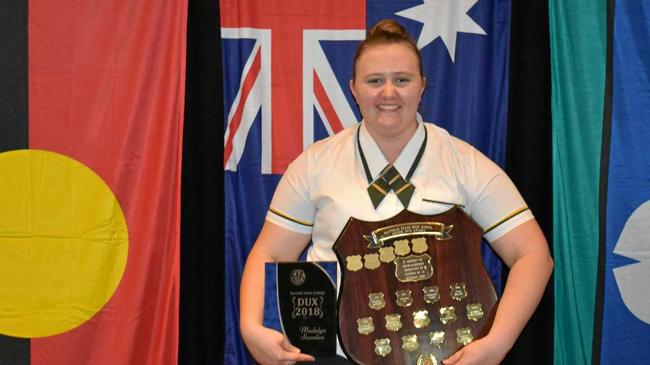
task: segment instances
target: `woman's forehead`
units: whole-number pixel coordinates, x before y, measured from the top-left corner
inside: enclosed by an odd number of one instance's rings
[[[406,69],[403,71],[414,71],[410,69],[413,68],[418,69],[418,59],[416,54],[410,49],[408,45],[398,43],[394,44],[385,44],[373,45],[365,50],[360,56],[357,63],[358,71],[362,70],[367,71],[374,69],[380,69],[388,67],[393,68],[401,68]]]

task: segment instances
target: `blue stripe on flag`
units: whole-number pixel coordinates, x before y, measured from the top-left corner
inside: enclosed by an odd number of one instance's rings
[[[605,274],[601,350],[601,364],[615,363],[636,364],[644,363],[650,355],[650,267],[650,184],[650,150],[648,146],[650,139],[650,96],[648,91],[650,68],[650,15],[640,2],[617,2],[615,11],[613,59],[613,99],[606,221]]]

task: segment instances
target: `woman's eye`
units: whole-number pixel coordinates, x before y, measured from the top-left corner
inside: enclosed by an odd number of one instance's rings
[[[404,77],[400,77],[395,79],[394,83],[398,85],[407,83],[411,80],[408,78]]]

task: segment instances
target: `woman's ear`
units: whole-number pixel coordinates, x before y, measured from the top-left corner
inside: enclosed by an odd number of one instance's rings
[[[423,84],[420,96],[421,98],[426,89],[427,81],[426,77],[424,76],[422,76],[422,80]]]
[[[349,88],[356,102],[357,98],[357,94],[356,93],[354,80],[350,79],[349,82]]]

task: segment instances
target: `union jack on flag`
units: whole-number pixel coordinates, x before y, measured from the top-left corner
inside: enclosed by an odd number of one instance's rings
[[[419,110],[426,121],[434,122],[475,146],[499,164],[504,163],[508,84],[508,48],[511,4],[506,0],[385,0],[369,1],[351,0],[220,0],[225,114],[224,137],[224,158],[226,201],[226,253],[228,261],[226,284],[227,336],[224,364],[246,364],[247,355],[238,333],[238,290],[243,264],[260,228],[277,182],[289,163],[314,141],[334,134],[361,119],[348,87],[352,72],[352,60],[356,45],[364,38],[368,27],[384,18],[394,18],[406,27],[422,52],[427,88]],[[496,284],[500,286],[500,266],[495,258],[487,255],[486,262]]]
[[[222,38],[225,45],[231,40],[248,40],[247,45],[237,42],[238,54],[244,56],[239,59],[226,58],[225,69],[238,68],[230,63],[243,63],[240,77],[236,79],[238,86],[231,100],[227,94],[229,111],[225,135],[224,164],[227,170],[236,171],[244,150],[250,130],[258,116],[261,124],[261,173],[282,173],[288,164],[306,147],[314,141],[314,121],[316,113],[329,135],[334,134],[357,120],[347,94],[347,83],[342,87],[330,62],[350,59],[350,55],[335,54],[328,58],[325,50],[328,42],[342,42],[359,41],[365,37],[364,2],[343,0],[335,1],[325,0],[307,2],[298,0],[282,2],[283,12],[277,12],[277,6],[271,14],[257,12],[231,13],[224,12],[222,23]],[[267,2],[260,2],[250,9],[271,8]],[[354,9],[351,14],[342,14],[341,9]]]

